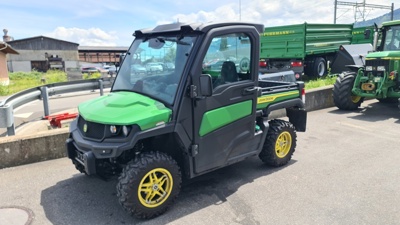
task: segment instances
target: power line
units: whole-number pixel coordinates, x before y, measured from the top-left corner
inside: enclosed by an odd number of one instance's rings
[[[354,14],[355,22],[357,22],[357,12],[359,13],[363,21],[365,21],[366,17],[366,8],[375,9],[390,9],[391,11],[391,20],[393,20],[394,3],[391,4],[391,6],[382,5],[372,4],[367,4],[365,0],[361,3],[355,2],[348,2],[334,0],[334,24],[336,24],[337,14],[337,6],[340,5],[346,6],[350,6],[354,8]]]

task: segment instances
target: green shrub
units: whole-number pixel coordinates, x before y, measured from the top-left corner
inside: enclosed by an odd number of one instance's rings
[[[67,75],[66,73],[58,70],[48,70],[47,72],[43,74],[42,78],[45,79],[45,83],[53,83],[64,82],[68,80]]]
[[[101,73],[100,72],[96,72],[94,73],[83,73],[82,77],[84,78],[82,79],[96,79],[101,77]]]
[[[5,96],[9,94],[9,88],[7,84],[7,86],[5,85],[1,85],[0,83],[0,96]]]
[[[12,80],[40,80],[41,77],[43,73],[37,71],[33,71],[31,72],[17,72],[9,73],[9,79]]]

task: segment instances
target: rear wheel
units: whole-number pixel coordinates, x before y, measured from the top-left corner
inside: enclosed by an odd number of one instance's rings
[[[313,70],[312,72],[315,77],[324,77],[322,76],[326,75],[327,70],[326,67],[326,60],[323,58],[319,57],[315,59],[313,66]]]
[[[126,165],[122,172],[117,185],[117,192],[120,204],[130,214],[138,218],[147,219],[155,217],[165,212],[172,204],[178,195],[180,190],[181,182],[181,173],[176,161],[166,154],[159,152],[146,152],[139,155],[133,160]]]
[[[336,82],[334,85],[333,92],[333,97],[334,103],[339,109],[346,110],[355,110],[360,106],[364,99],[363,97],[357,96],[352,93],[352,87],[353,89],[356,73],[352,72],[344,72],[337,77]]]
[[[291,159],[293,153],[294,153],[296,145],[296,132],[294,126],[289,122],[277,119],[269,121],[269,127],[266,139],[262,150],[259,155],[259,158],[265,163],[272,166],[282,166],[288,163]]]

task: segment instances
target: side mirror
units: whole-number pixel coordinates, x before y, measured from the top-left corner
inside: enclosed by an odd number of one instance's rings
[[[371,31],[370,29],[366,29],[364,32],[364,39],[370,39]]]
[[[201,96],[208,97],[212,95],[213,86],[212,85],[212,79],[210,75],[208,74],[202,74],[200,77],[200,90]]]

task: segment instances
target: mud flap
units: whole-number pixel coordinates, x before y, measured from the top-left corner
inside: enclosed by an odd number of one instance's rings
[[[308,112],[303,109],[295,108],[287,108],[286,110],[286,114],[289,119],[289,122],[293,124],[295,127],[296,131],[302,132],[306,132],[307,113]]]

